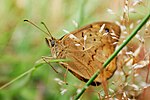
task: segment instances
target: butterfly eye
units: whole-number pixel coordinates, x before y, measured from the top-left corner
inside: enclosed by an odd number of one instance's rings
[[[109,31],[109,29],[107,28],[105,28],[105,32],[108,33]]]
[[[51,45],[53,48],[55,44],[55,40],[51,40]]]

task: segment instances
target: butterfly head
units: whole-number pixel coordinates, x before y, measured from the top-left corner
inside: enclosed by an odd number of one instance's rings
[[[45,38],[45,40],[48,46],[51,50],[52,57],[57,58],[57,40],[54,38]]]

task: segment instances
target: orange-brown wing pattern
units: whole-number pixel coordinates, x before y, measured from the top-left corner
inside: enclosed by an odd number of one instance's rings
[[[84,81],[88,81],[95,72],[99,69],[101,69],[103,64],[114,51],[120,35],[120,28],[116,24],[107,22],[97,22],[99,23],[94,23],[86,26],[65,36],[64,35],[64,39],[60,40],[58,46],[61,51],[59,51],[58,58],[69,58],[73,60],[71,62],[67,62],[68,65],[63,65],[63,66],[68,68],[71,73],[72,73],[81,80]],[[97,84],[101,83],[101,77],[107,79],[111,77],[116,69],[116,58],[114,58],[111,62],[101,73],[95,80],[92,84],[94,85]]]

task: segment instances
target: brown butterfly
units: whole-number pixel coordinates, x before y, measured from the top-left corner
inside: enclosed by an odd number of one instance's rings
[[[97,22],[88,25],[84,27],[69,33],[69,34],[64,35],[61,39],[55,39],[55,38],[51,36],[48,38],[46,38],[46,41],[51,50],[52,57],[56,59],[59,58],[64,58],[71,59],[71,61],[69,62],[60,62],[60,64],[70,71],[72,74],[82,81],[87,82],[95,72],[99,69],[101,69],[103,64],[114,51],[119,39],[121,31],[119,26],[113,23],[109,22]],[[106,80],[112,77],[117,67],[116,63],[117,59],[118,58],[114,58],[109,64],[106,68],[104,68],[102,72],[100,74],[91,84],[92,85],[99,85],[102,81],[102,77],[105,81]]]

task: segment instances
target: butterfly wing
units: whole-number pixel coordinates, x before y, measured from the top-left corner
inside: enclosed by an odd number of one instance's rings
[[[113,23],[105,22],[97,22],[99,23],[94,23],[80,29],[76,31],[69,33],[71,34],[66,35],[62,41],[63,47],[64,47],[58,56],[58,58],[68,58],[73,60],[71,62],[67,62],[67,65],[63,65],[63,66],[68,68],[71,73],[72,73],[78,78],[83,81],[88,81],[95,72],[99,69],[101,69],[103,64],[114,51],[117,44],[118,40],[120,36],[120,27],[117,25]],[[101,83],[101,77],[108,79],[112,76],[116,69],[117,68],[116,63],[116,58],[114,58],[110,63],[100,74],[95,80],[92,84],[95,85],[97,85]]]

